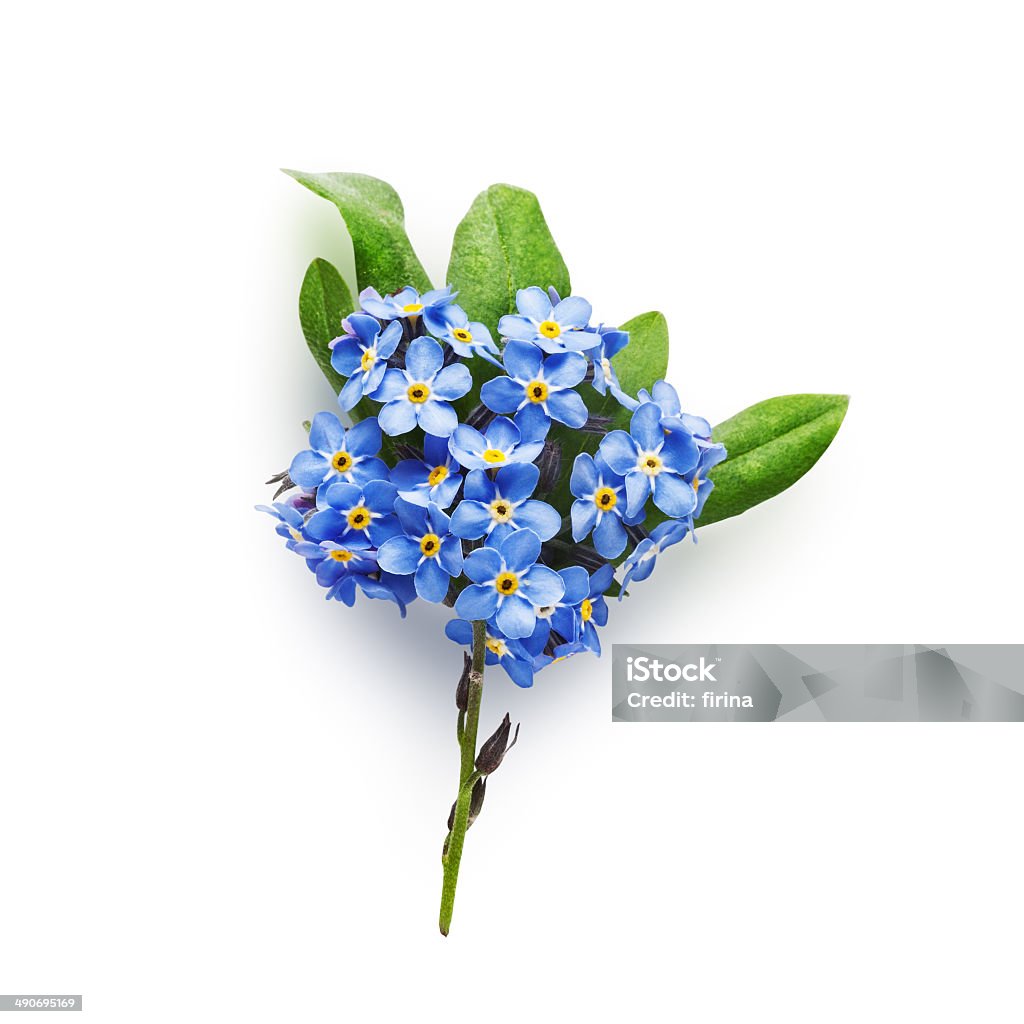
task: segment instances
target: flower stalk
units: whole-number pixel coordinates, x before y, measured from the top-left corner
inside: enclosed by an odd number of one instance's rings
[[[459,715],[463,726],[459,732],[460,748],[460,765],[459,786],[452,823],[442,854],[443,880],[439,924],[441,933],[447,937],[451,924],[455,895],[466,832],[470,822],[470,809],[474,786],[480,777],[475,768],[476,744],[481,704],[486,651],[486,622],[474,621],[473,626],[472,660],[468,676],[468,688],[465,711],[460,710]]]

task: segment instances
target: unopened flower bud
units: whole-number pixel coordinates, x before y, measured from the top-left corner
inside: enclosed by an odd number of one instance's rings
[[[506,713],[497,730],[482,745],[475,761],[476,768],[484,775],[490,775],[499,767],[505,755],[517,741],[519,728],[517,723],[515,736],[510,744],[508,740],[511,729],[510,716]]]
[[[481,777],[474,785],[471,796],[468,821],[468,825],[472,825],[478,816],[483,806],[486,789],[486,777]]]
[[[469,654],[463,652],[464,656],[464,666],[462,674],[457,686],[455,700],[457,709],[462,712],[466,712],[468,708],[468,692],[469,680],[472,667],[472,659]]]

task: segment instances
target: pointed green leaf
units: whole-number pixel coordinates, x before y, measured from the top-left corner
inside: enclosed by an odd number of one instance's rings
[[[332,369],[329,342],[342,334],[341,321],[353,311],[353,302],[348,288],[340,274],[330,262],[319,258],[312,261],[303,279],[299,299],[299,315],[303,333],[310,351],[322,371],[336,393],[340,391],[345,379]]]
[[[809,470],[828,447],[843,421],[849,402],[848,395],[807,395],[778,396],[750,407],[714,428],[712,437],[726,446],[729,458],[708,473],[715,484],[698,522],[702,526],[737,515],[787,489]]]
[[[430,290],[431,284],[405,233],[403,206],[395,190],[387,183],[367,175],[347,173],[309,173],[285,169],[286,173],[315,193],[333,202],[341,213],[353,243],[358,290],[371,286],[383,294],[394,292],[408,284],[422,291]]]
[[[611,361],[622,389],[626,394],[635,397],[641,388],[650,390],[655,381],[665,379],[667,372],[669,352],[669,341],[667,321],[661,312],[653,311],[638,316],[623,324],[620,329],[629,333],[629,344]],[[630,414],[628,410],[623,409],[627,423]]]
[[[448,281],[459,293],[458,302],[466,311],[471,321],[481,321],[494,333],[501,316],[515,312],[516,290],[534,285],[545,288],[552,286],[564,297],[570,293],[569,273],[548,228],[537,199],[530,191],[503,184],[495,184],[477,196],[468,212],[456,229],[448,271]]]

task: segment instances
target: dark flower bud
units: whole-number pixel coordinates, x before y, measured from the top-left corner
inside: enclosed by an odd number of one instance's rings
[[[611,423],[611,418],[602,416],[590,416],[579,430],[585,433],[603,435],[607,433]]]
[[[486,777],[481,777],[474,785],[471,796],[468,821],[468,825],[472,825],[478,816],[483,806],[486,789]]]
[[[554,441],[546,441],[537,462],[540,473],[538,489],[542,492],[551,492],[557,482],[561,466],[561,446]]]
[[[484,775],[490,775],[499,767],[505,755],[514,745],[518,737],[519,726],[517,723],[515,736],[510,744],[508,740],[511,729],[510,716],[506,713],[498,728],[482,745],[475,761],[476,768]]]
[[[287,471],[277,475],[267,482],[268,484],[273,483],[278,483],[279,485],[273,496],[272,500],[276,500],[280,495],[297,486],[291,479]]]
[[[404,442],[393,443],[393,445],[397,460],[409,460],[422,461],[424,457],[422,450]]]
[[[640,524],[634,525],[625,525],[626,532],[634,546],[638,545],[649,536],[646,530]]]
[[[457,686],[455,700],[458,711],[466,712],[468,708],[468,692],[469,680],[472,667],[472,659],[468,653],[464,652],[464,666],[462,674]]]
[[[466,425],[470,426],[482,433],[497,415],[483,404],[478,404],[466,417],[464,421]]]

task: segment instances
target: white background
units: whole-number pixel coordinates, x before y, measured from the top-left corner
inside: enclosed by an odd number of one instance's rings
[[[487,679],[484,729],[509,709],[523,730],[468,841],[451,939],[438,937],[439,853],[457,770],[452,695],[460,654],[440,633],[448,611],[418,604],[404,624],[386,604],[332,605],[251,507],[302,442],[301,421],[333,401],[301,341],[295,299],[308,260],[327,256],[351,276],[352,256],[337,213],[276,169],[358,170],[388,179],[404,197],[410,234],[434,281],[443,282],[452,229],[482,187],[503,180],[537,191],[579,291],[608,323],[660,308],[672,327],[671,376],[691,409],[717,421],[761,398],[795,391],[850,392],[851,409],[838,439],[811,474],[785,495],[672,551],[628,606],[616,607],[604,642],[1007,642],[1020,641],[1020,397],[1024,215],[1020,6],[1012,3],[295,5],[184,4],[25,4],[6,14],[0,75],[4,94],[2,422],[5,614],[0,722],[0,992],[81,992],[95,1022],[404,1020],[1019,1021],[1021,728],[1012,726],[612,727],[608,661],[576,659],[520,692],[498,671]]]

